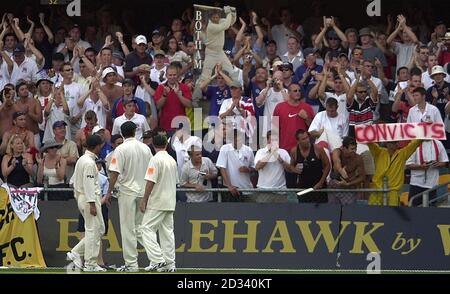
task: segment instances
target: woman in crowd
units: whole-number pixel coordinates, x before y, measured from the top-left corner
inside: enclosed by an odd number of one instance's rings
[[[31,154],[25,152],[26,148],[24,143],[22,139],[19,135],[13,135],[9,140],[7,145],[6,154],[2,160],[2,174],[5,180],[9,185],[17,188],[26,187],[33,187],[30,177],[33,176],[33,159]]]

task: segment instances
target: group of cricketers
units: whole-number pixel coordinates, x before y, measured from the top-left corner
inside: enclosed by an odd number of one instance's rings
[[[159,134],[154,137],[153,144],[157,153],[153,156],[149,147],[135,138],[136,126],[133,122],[128,121],[121,125],[121,134],[125,141],[113,151],[109,168],[109,187],[104,202],[111,206],[113,188],[118,187],[118,203],[123,253],[124,265],[116,269],[120,272],[139,272],[137,247],[138,242],[143,246],[150,261],[149,266],[145,267],[145,271],[175,272],[175,245],[173,216],[176,204],[176,186],[178,181],[177,166],[176,162],[166,151],[168,142],[167,137]],[[102,203],[102,197],[99,184],[96,162],[97,157],[104,143],[98,135],[92,135],[87,138],[85,154],[77,161],[72,179],[75,199],[77,200],[78,208],[85,220],[85,236],[67,255],[68,260],[72,261],[75,266],[87,272],[104,272],[105,268],[97,264],[97,258],[100,252],[101,240],[105,230],[101,207]],[[156,241],[158,232],[160,244]]]

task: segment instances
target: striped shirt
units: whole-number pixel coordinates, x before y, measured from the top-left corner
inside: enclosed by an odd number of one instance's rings
[[[357,100],[358,99],[353,99],[353,103],[351,105],[347,104],[347,109],[349,113],[349,125],[351,126],[369,124],[373,124],[373,112],[375,111],[376,105],[370,97],[367,97],[361,105]]]

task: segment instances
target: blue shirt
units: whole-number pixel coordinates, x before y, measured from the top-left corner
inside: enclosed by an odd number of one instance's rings
[[[206,94],[207,99],[210,100],[210,108],[209,115],[212,116],[217,116],[219,115],[219,111],[223,101],[226,99],[231,98],[231,94],[230,89],[226,84],[223,90],[220,89],[219,86],[214,86],[210,85],[207,89]]]
[[[103,147],[100,152],[99,157],[99,158],[104,160],[109,153],[112,152],[112,147],[110,143],[106,142],[105,143]]]
[[[319,105],[320,103],[318,99],[312,99],[309,97],[309,93],[312,88],[316,85],[318,81],[314,77],[310,75],[306,80],[304,84],[301,88],[303,96],[304,97],[306,98],[306,102],[311,105]],[[294,83],[298,83],[303,77],[303,76],[307,69],[307,65],[303,64],[295,71],[295,74],[293,79]],[[316,64],[312,69],[311,72],[314,71],[318,73],[322,72],[323,69],[322,66]]]
[[[115,101],[112,110],[112,118],[114,119],[120,116],[124,113],[124,107],[122,103],[123,99],[123,97],[121,97]],[[134,111],[137,113],[142,115],[147,116],[145,102],[140,98],[133,96],[132,100],[133,98],[134,100],[135,98],[138,110],[139,111]],[[118,110],[119,107],[119,112]]]

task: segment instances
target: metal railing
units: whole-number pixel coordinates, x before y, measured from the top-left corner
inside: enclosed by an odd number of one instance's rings
[[[339,193],[337,192],[363,193],[370,193],[374,192],[383,193],[383,201],[384,205],[387,205],[387,195],[391,190],[387,188],[387,182],[385,182],[383,189],[322,189],[311,191],[312,192]],[[254,189],[237,189],[241,192],[246,193],[267,193],[278,193],[276,194],[285,193],[295,193],[303,191],[308,189],[293,188],[279,189],[261,189],[258,188]],[[228,188],[205,188],[204,191],[199,192],[194,189],[190,188],[177,188],[177,192],[189,192],[194,193],[211,192],[215,192],[219,193],[218,198],[218,202],[222,202],[221,193],[225,192],[229,192]],[[69,192],[73,191],[73,188],[49,188],[45,183],[42,192],[44,192],[44,200],[48,200],[47,192],[56,192],[60,191]]]
[[[431,192],[436,191],[444,187],[448,187],[450,183],[450,182],[446,182],[446,183],[441,184],[411,197],[409,201],[408,206],[411,207],[413,206],[413,202],[415,199],[422,198],[422,207],[428,207],[432,203],[437,202],[442,199],[447,198],[450,194],[448,191],[442,195],[438,196],[430,201],[429,196]]]

